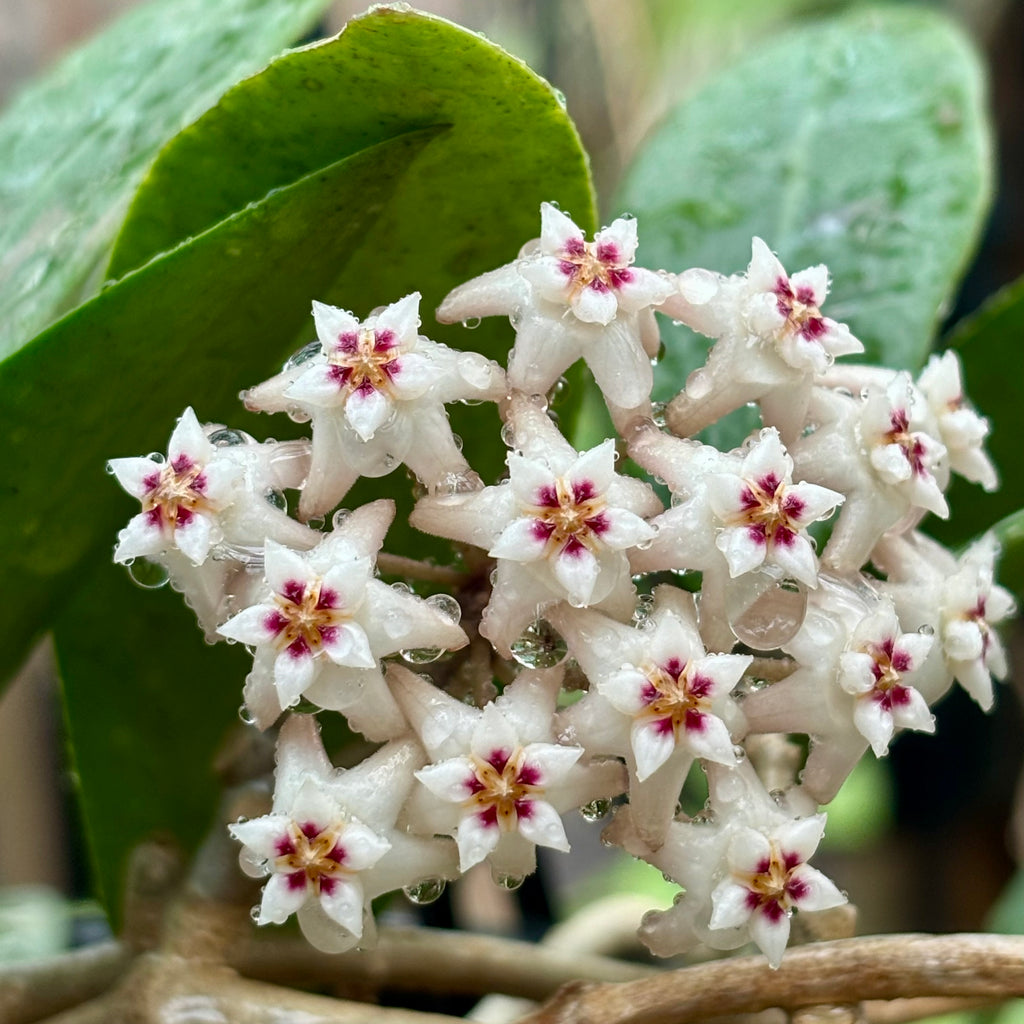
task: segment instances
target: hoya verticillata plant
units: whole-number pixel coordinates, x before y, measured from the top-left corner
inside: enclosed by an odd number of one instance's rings
[[[767,43],[682,105],[639,150],[601,227],[583,146],[557,92],[480,36],[395,4],[353,19],[337,38],[289,52],[237,86],[155,155],[164,137],[220,91],[197,67],[173,80],[150,72],[157,59],[186,69],[210,39],[225,83],[251,67],[231,52],[250,21],[254,54],[299,34],[325,2],[160,0],[0,126],[0,194],[18,196],[1,288],[14,312],[0,333],[0,425],[8,455],[0,502],[0,581],[19,600],[0,625],[8,667],[54,618],[67,719],[98,878],[116,926],[128,851],[157,832],[196,849],[218,800],[209,766],[226,733],[248,740],[217,759],[229,807],[193,867],[205,914],[228,889],[216,850],[264,882],[244,897],[260,924],[292,918],[323,951],[373,945],[377,897],[402,889],[419,902],[483,864],[509,889],[535,868],[538,846],[571,857],[563,813],[610,814],[604,838],[656,866],[684,889],[673,908],[647,915],[640,936],[657,955],[755,944],[774,967],[784,956],[793,917],[841,906],[846,896],[813,864],[831,800],[860,758],[883,757],[902,731],[933,731],[932,707],[957,683],[987,708],[1007,667],[997,628],[1013,607],[994,570],[1002,544],[1005,582],[1020,592],[1019,522],[988,526],[1024,505],[1016,460],[1021,410],[1002,385],[1021,318],[1016,294],[954,336],[961,348],[932,356],[938,325],[972,249],[988,198],[989,153],[977,63],[958,32],[933,12],[905,9],[848,14]],[[143,601],[106,555],[120,516],[115,557],[142,586],[170,582],[194,615],[166,592]],[[116,101],[104,101],[112,58],[140,74]],[[249,754],[277,745],[273,797]],[[124,495],[96,483],[101,462],[140,504],[126,520]],[[679,805],[686,778],[708,780],[707,806]],[[759,1005],[789,1005],[784,967]],[[77,128],[107,151],[78,161]],[[933,970],[898,994],[936,991]]]
[[[524,244],[516,261],[458,287],[440,306],[441,319],[506,315],[515,333],[507,367],[420,337],[419,294],[408,295],[365,318],[317,302],[312,309],[319,339],[290,360],[278,376],[245,392],[248,406],[311,422],[311,440],[292,444],[287,457],[302,519],[328,512],[345,499],[357,474],[380,478],[405,463],[421,489],[409,521],[416,529],[480,550],[459,586],[426,599],[375,578],[374,565],[395,510],[388,500],[336,512],[323,536],[266,504],[267,474],[239,468],[273,465],[282,448],[183,414],[166,458],[116,459],[110,468],[143,505],[119,539],[115,558],[160,560],[190,604],[214,615],[217,635],[249,645],[255,659],[243,692],[248,719],[259,729],[281,726],[274,803],[268,815],[232,826],[247,871],[268,876],[257,921],[279,923],[296,910],[305,936],[325,951],[372,942],[371,897],[394,888],[420,894],[486,860],[507,887],[535,869],[537,845],[569,853],[561,812],[602,802],[617,809],[604,837],[661,868],[685,888],[672,910],[648,915],[640,935],[658,955],[755,943],[775,968],[782,960],[794,911],[825,911],[847,901],[835,884],[808,864],[825,830],[827,805],[867,748],[883,757],[897,729],[934,730],[929,707],[958,680],[986,709],[1007,665],[994,627],[1012,612],[1012,599],[994,580],[995,544],[986,539],[958,558],[917,530],[926,512],[949,516],[943,493],[954,470],[991,487],[995,477],[981,446],[988,426],[964,399],[955,355],[929,365],[921,376],[834,360],[863,350],[848,328],[822,313],[829,272],[821,265],[789,276],[759,237],[746,274],[635,269],[636,221],[619,219],[589,242],[567,214],[544,203],[540,238]],[[607,403],[619,436],[578,452],[550,417],[546,391],[582,355]],[[657,351],[656,310],[712,336],[708,359],[667,407],[664,430],[654,419],[650,351]],[[465,399],[498,403],[508,476],[486,486],[455,444],[443,405]],[[812,736],[806,769],[770,795],[744,744],[765,732]],[[350,728],[386,745],[359,767],[331,769],[308,711],[344,714]],[[763,424],[733,450],[723,451],[689,436],[751,399]],[[709,772],[709,801],[695,819],[676,808],[686,775],[696,760]],[[616,472],[617,446],[670,489],[673,507],[665,509],[650,483]],[[637,603],[661,570],[702,572],[695,594],[666,582],[653,588],[653,604]],[[587,689],[560,711],[564,671],[574,661]],[[428,677],[405,669],[395,655],[414,665],[448,655]],[[819,556],[810,529],[837,517]]]

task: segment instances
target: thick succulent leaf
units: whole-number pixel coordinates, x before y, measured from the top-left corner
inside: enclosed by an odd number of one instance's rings
[[[181,596],[169,589],[143,593],[131,582],[124,568],[105,561],[90,567],[87,586],[80,588],[56,621],[57,656],[62,680],[66,726],[98,893],[115,925],[120,920],[126,865],[136,845],[147,838],[169,842],[186,851],[195,848],[209,829],[218,827],[214,819],[218,789],[214,768],[215,756],[224,745],[231,723],[240,731],[236,710],[240,704],[240,683],[252,662],[243,647],[207,646]]]
[[[929,523],[930,530],[947,543],[960,544],[1024,506],[1024,476],[1020,473],[1021,455],[1019,440],[1024,434],[1024,406],[1021,402],[1018,381],[1024,342],[1024,279],[1019,279],[991,297],[981,310],[957,326],[948,339],[949,345],[957,350],[962,362],[965,393],[979,412],[989,420],[991,431],[985,446],[999,473],[1000,489],[988,495],[977,486],[955,477],[948,497],[952,513],[949,521]]]
[[[294,43],[312,28],[330,0],[216,0],[156,0],[133,10],[15,99],[0,122],[0,308],[0,359],[14,351],[100,285],[98,276],[135,188],[159,147],[243,76],[254,73],[283,48]]]
[[[114,285],[46,331],[0,366],[0,436],[6,437],[4,478],[0,489],[0,590],[18,597],[0,621],[0,651],[9,670],[66,597],[82,583],[82,567],[90,557],[113,542],[118,526],[132,514],[131,502],[102,471],[106,458],[164,449],[176,416],[191,403],[203,420],[224,421],[233,417],[238,389],[263,373],[268,352],[276,352],[309,316],[309,288],[325,287],[354,249],[356,238],[383,208],[395,183],[437,132],[420,132],[385,143],[313,174],[251,206]],[[322,237],[317,247],[308,243],[316,234]]]
[[[678,271],[695,265],[726,273],[742,272],[750,259],[751,236],[763,236],[791,272],[825,261],[834,281],[825,312],[849,324],[866,345],[868,359],[911,369],[921,365],[975,242],[990,195],[990,147],[979,61],[960,31],[944,17],[922,8],[893,7],[865,10],[786,34],[731,68],[678,108],[645,147],[626,178],[615,208],[635,213],[641,222],[639,263]],[[679,327],[666,330],[667,355],[658,369],[656,397],[666,399],[680,389],[688,372],[703,363],[708,342]]]

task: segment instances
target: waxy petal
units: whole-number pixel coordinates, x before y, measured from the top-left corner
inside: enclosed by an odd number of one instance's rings
[[[539,799],[531,799],[518,809],[518,830],[523,837],[536,844],[568,853],[570,847],[561,818],[557,812],[547,801]]]

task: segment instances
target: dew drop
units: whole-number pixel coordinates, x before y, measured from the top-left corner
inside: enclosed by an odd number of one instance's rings
[[[392,589],[400,593],[410,594],[412,593],[412,589],[407,583],[399,581],[391,584]]]
[[[501,429],[500,436],[502,441],[507,448],[515,448],[515,427],[510,423],[504,423]]]
[[[161,464],[165,462],[165,457],[163,453],[159,452],[151,452],[145,457],[150,461]]]
[[[245,704],[242,704],[238,710],[238,717],[244,724],[249,725],[255,724],[255,717]]]
[[[666,403],[662,402],[655,402],[652,407],[652,417],[656,426],[663,429],[666,425]]]
[[[306,521],[306,525],[311,529],[316,530],[323,530],[325,523],[325,517],[322,515],[313,517]]]
[[[347,509],[338,509],[332,516],[331,522],[332,524],[332,530],[336,530],[342,527],[345,522],[351,514],[351,510]]]
[[[446,880],[442,878],[427,878],[406,886],[402,890],[407,899],[414,904],[422,906],[431,904],[441,897],[446,887]]]
[[[935,630],[933,626],[927,623],[919,627],[918,631],[921,635],[928,636],[934,636]]]
[[[461,323],[462,327],[469,330],[474,330],[480,326],[481,322],[481,317],[472,317],[463,320]]]
[[[286,414],[293,422],[301,424],[309,422],[312,418],[311,414],[300,406],[294,405],[290,405],[285,410]]]
[[[562,662],[567,654],[567,643],[547,620],[537,619],[528,626],[520,636],[510,646],[512,656],[517,663],[528,668],[542,669],[551,668]]]
[[[766,651],[779,648],[796,634],[802,625],[806,614],[807,604],[807,589],[791,580],[781,580],[770,586],[736,617],[730,616],[732,631],[741,642],[756,650]]]
[[[282,512],[287,513],[288,509],[288,503],[285,494],[281,491],[274,489],[269,489],[264,493],[264,497],[268,504]]]
[[[647,594],[643,594],[638,597],[636,605],[633,612],[632,620],[634,625],[639,626],[645,623],[649,618],[653,610],[654,603],[654,599],[653,595]]]
[[[483,483],[479,476],[473,470],[466,473],[457,473],[451,472],[447,473],[435,483],[431,490],[434,495],[441,496],[454,496],[460,494],[472,493],[482,489]]]
[[[582,818],[588,822],[596,822],[606,817],[611,808],[611,800],[604,798],[598,798],[580,807],[579,812]]]
[[[232,447],[246,444],[246,436],[240,431],[230,428],[221,428],[211,433],[208,438],[209,442],[218,447]]]
[[[253,922],[258,924],[260,916],[260,905],[255,905],[250,910],[250,917]]]
[[[164,566],[144,558],[139,558],[131,561],[128,565],[128,573],[135,584],[144,589],[154,590],[162,587],[169,582],[169,573]]]
[[[282,369],[286,371],[293,368],[300,366],[314,358],[322,349],[321,342],[318,340],[309,343],[300,349],[288,358],[283,365]]]
[[[524,877],[498,872],[492,870],[492,879],[495,884],[508,891],[514,891],[520,888],[524,881]]]
[[[400,650],[400,655],[404,660],[410,664],[418,665],[429,664],[438,660],[442,655],[446,653],[446,649],[437,647],[405,649]]]
[[[444,593],[440,593],[428,597],[425,603],[441,614],[445,619],[454,625],[458,625],[461,619],[462,611],[458,601],[450,595]]]

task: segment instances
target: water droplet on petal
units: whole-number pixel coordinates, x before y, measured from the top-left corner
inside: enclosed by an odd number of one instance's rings
[[[442,878],[427,878],[402,888],[403,893],[410,902],[421,906],[433,903],[442,895],[446,887],[446,880]]]
[[[461,619],[462,610],[458,601],[450,595],[444,593],[440,593],[428,597],[425,603],[440,613],[443,617],[454,625],[458,625]]]
[[[238,710],[238,717],[244,724],[249,725],[255,724],[255,717],[246,705],[242,704]]]
[[[135,584],[144,589],[159,589],[169,582],[169,571],[163,566],[144,558],[137,558],[128,563],[128,573]]]
[[[165,457],[163,453],[159,452],[151,452],[145,457],[148,459],[156,463],[161,463],[161,464],[165,462]]]
[[[336,530],[342,527],[344,523],[351,514],[351,510],[347,509],[338,509],[332,516],[332,530]]]
[[[287,498],[283,492],[275,489],[268,489],[264,494],[265,500],[272,506],[280,511],[288,513],[288,505]]]
[[[918,631],[921,635],[928,636],[934,636],[935,630],[933,626],[927,623],[919,627]]]
[[[515,448],[515,427],[510,423],[504,423],[501,429],[500,436],[502,441],[507,448]]]
[[[600,798],[592,801],[580,807],[579,812],[582,818],[588,822],[595,822],[604,818],[609,812],[611,808],[611,799]]]
[[[322,530],[325,525],[325,517],[321,515],[319,516],[312,517],[306,521],[306,525],[311,529],[316,530]]]
[[[254,923],[259,923],[260,913],[260,905],[255,905],[250,910],[250,917]]]
[[[479,327],[481,323],[481,317],[472,317],[463,320],[461,323],[462,327],[466,329],[473,330]]]
[[[495,871],[492,868],[492,879],[495,884],[508,891],[514,891],[520,888],[524,881],[523,877]]]
[[[416,665],[429,664],[438,660],[442,655],[446,653],[446,649],[438,647],[424,648],[402,649],[399,654],[406,662]]]
[[[246,442],[246,435],[240,431],[230,428],[221,428],[211,433],[208,437],[209,442],[218,447],[228,447],[244,445]]]
[[[528,626],[520,636],[510,646],[512,656],[517,663],[528,668],[542,669],[551,668],[562,662],[567,654],[567,645],[565,640],[547,620],[537,619]]]
[[[666,427],[666,403],[662,402],[655,402],[652,407],[652,417],[655,424],[660,428]]]
[[[318,340],[309,343],[289,357],[283,365],[282,369],[286,371],[293,368],[301,365],[309,361],[322,351],[321,342]]]
[[[803,624],[807,607],[807,592],[805,587],[790,580],[781,580],[770,586],[734,619],[730,617],[732,630],[738,640],[755,650],[767,651],[779,648],[793,637]]]

